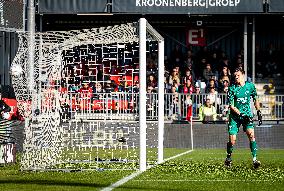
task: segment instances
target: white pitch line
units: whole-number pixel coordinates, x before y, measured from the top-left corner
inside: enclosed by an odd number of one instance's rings
[[[107,187],[101,190],[102,191],[110,191],[122,185],[139,175],[143,173],[142,171],[138,171],[122,179]],[[194,150],[189,150],[169,158],[165,159],[163,162],[163,163],[167,161],[171,160],[184,155],[189,153],[193,151]],[[154,165],[147,168],[147,170],[153,167],[157,166],[158,165]]]
[[[194,150],[188,150],[190,151],[186,151],[184,152],[169,158],[165,159],[163,162],[167,162],[168,161],[176,158],[184,155],[189,153],[193,151]]]
[[[142,173],[142,171],[138,171],[122,179],[111,185],[110,186],[103,189],[100,191],[109,191],[113,190],[113,189],[118,187],[124,184],[130,180],[134,178]]]
[[[140,182],[235,182],[233,181],[240,182],[269,182],[267,181],[271,182],[271,180],[242,180],[238,179],[234,180],[233,179],[229,180],[223,179],[217,180],[219,179],[215,180],[207,180],[189,179],[187,180],[185,179],[181,180],[135,180],[133,181]]]

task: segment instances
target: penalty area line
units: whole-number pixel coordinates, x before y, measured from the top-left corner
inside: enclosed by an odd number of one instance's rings
[[[131,180],[137,176],[143,173],[143,171],[137,171],[126,177],[125,177],[111,185],[107,187],[102,189],[101,191],[110,191],[122,185]],[[194,150],[188,150],[190,151],[186,151],[177,155],[170,157],[166,159],[161,163],[160,164],[161,164],[168,161],[184,155],[189,153],[193,151]],[[156,166],[159,165],[159,164],[151,166],[150,166],[147,170]]]

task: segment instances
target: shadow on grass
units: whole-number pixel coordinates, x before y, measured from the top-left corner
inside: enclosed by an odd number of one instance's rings
[[[86,187],[99,188],[101,189],[110,186],[109,184],[88,183],[70,182],[54,180],[0,180],[0,185],[3,184],[19,185],[28,185],[55,186],[59,186],[78,187]],[[154,188],[148,188],[136,186],[123,186],[123,185],[119,187],[116,189],[123,190],[162,190],[166,191],[171,190],[173,189],[168,189],[162,188],[164,189]]]
[[[93,183],[89,183],[73,182],[69,182],[57,180],[28,180],[25,179],[21,180],[0,180],[0,185],[3,184],[16,184],[29,185],[27,184],[42,185],[59,186],[84,187],[93,187],[100,188],[110,186],[107,184]]]

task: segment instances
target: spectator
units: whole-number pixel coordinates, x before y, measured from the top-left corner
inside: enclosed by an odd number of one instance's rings
[[[189,50],[188,49],[187,54],[185,58],[185,60],[184,71],[190,70],[191,71],[195,70],[194,69],[194,58],[191,50]]]
[[[202,80],[203,76],[203,71],[206,67],[207,61],[205,58],[202,58],[198,64],[198,67],[195,68],[196,79],[198,80]]]
[[[208,83],[206,87],[206,92],[209,93],[211,88],[213,88],[217,89],[218,88],[217,83],[215,80],[211,78]]]
[[[219,63],[219,59],[217,57],[217,53],[215,52],[214,51],[210,60],[211,65],[212,69],[213,74],[214,73],[218,72]]]
[[[216,108],[218,112],[220,108],[221,100],[219,96],[218,98],[218,93],[216,89],[217,88],[210,88],[209,92],[207,96],[207,98],[211,99],[210,100],[210,103],[216,107]]]
[[[244,69],[244,64],[242,60],[242,58],[237,58],[236,63],[236,68],[240,68]]]
[[[186,98],[185,102],[187,109],[187,111],[186,120],[190,122],[192,117],[192,104],[191,95],[187,95]]]
[[[229,68],[227,66],[223,66],[222,69],[222,70],[219,76],[219,84],[223,84],[223,81],[226,80],[230,83],[231,75]]]
[[[211,66],[208,62],[206,65],[206,66],[203,71],[203,78],[204,78],[206,83],[208,83],[209,79],[213,76],[214,76],[214,75],[212,71]]]
[[[97,82],[95,85],[95,88],[93,90],[93,99],[97,99],[96,100],[103,98],[102,92],[103,93],[105,93],[105,91],[102,87],[101,83]]]
[[[202,98],[203,96],[201,93],[201,89],[199,85],[197,84],[195,87],[195,91],[193,95],[192,94],[193,98],[193,105],[192,103],[193,109],[193,114],[196,115],[198,114],[198,111],[203,102],[202,100],[204,99]]]
[[[171,89],[171,93],[173,93],[169,96],[171,96],[170,103],[171,103],[170,107],[169,116],[172,120],[176,120],[180,118],[180,111],[179,96],[177,90],[177,89],[174,85]]]
[[[203,122],[202,123],[206,124],[207,123],[215,123],[215,122],[217,119],[217,113],[216,109],[211,103],[210,99],[208,98],[207,97],[205,104],[199,108],[199,120]]]
[[[255,59],[256,65],[255,72],[256,70],[256,75],[258,78],[262,78],[264,76],[265,70],[264,61],[264,57],[263,53],[264,54],[260,49],[259,45],[256,45],[255,52],[256,50],[255,55]]]
[[[154,74],[150,74],[148,78],[147,85],[148,86],[152,86],[150,87],[156,88],[157,86],[157,82],[155,78]]]
[[[150,54],[150,55],[147,59],[147,72],[148,74],[153,73],[155,73],[157,70],[157,61],[154,54]]]
[[[186,84],[184,84],[182,91],[182,93],[191,94],[194,92],[194,87],[192,85],[192,81],[189,79],[187,79]]]
[[[229,89],[230,84],[227,80],[223,80],[223,82],[219,91],[221,93],[227,93],[228,91],[228,87]]]
[[[184,77],[183,78],[182,83],[185,84],[186,84],[187,80],[190,80],[192,84],[193,82],[194,84],[195,79],[194,81],[194,76],[192,75],[191,70],[187,70]]]
[[[172,87],[175,81],[178,85],[179,87],[180,83],[180,79],[178,73],[178,71],[174,68],[172,73],[169,78],[169,83]]]
[[[92,89],[87,82],[83,82],[82,85],[83,86],[79,89],[80,97],[83,98],[91,98],[93,94],[92,95],[93,91]]]
[[[182,58],[183,60],[183,55],[182,50],[179,44],[177,44],[171,54],[171,57],[173,66],[181,66],[181,63],[183,62]]]
[[[149,86],[148,88],[147,86],[147,102],[146,100],[147,108],[147,116],[150,116],[148,117],[153,118],[155,116],[156,112],[155,105],[156,107],[155,102],[156,104],[155,94],[151,94],[153,93],[154,88],[153,86]]]
[[[268,77],[276,77],[279,72],[278,69],[277,65],[275,61],[268,61],[265,67],[266,67],[266,69],[268,73]]]

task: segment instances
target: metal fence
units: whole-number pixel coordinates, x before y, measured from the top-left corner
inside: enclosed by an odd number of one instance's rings
[[[61,114],[62,119],[91,120],[95,119],[132,120],[138,120],[139,114],[139,93],[67,93],[65,94],[60,94],[61,111],[62,115]],[[185,120],[191,114],[194,120],[198,120],[198,114],[200,106],[203,105],[208,94],[191,94],[193,95],[178,93],[180,94],[165,93],[165,120]],[[264,121],[265,120],[284,120],[284,115],[283,113],[284,107],[283,103],[284,99],[284,95],[263,95],[259,97]],[[223,121],[227,119],[227,115],[228,107],[226,94],[216,94],[213,98],[214,103],[213,103],[217,111],[217,121]],[[158,109],[159,105],[157,93],[147,94],[147,120],[158,120]],[[50,107],[53,99],[52,96],[42,96],[41,106],[43,110],[46,107]]]

